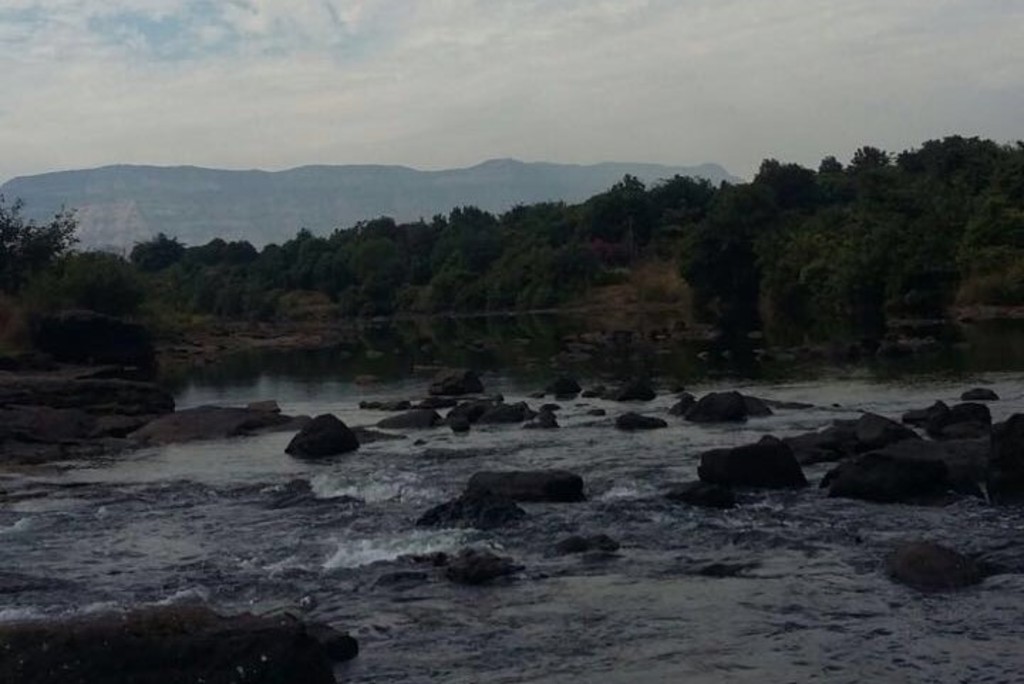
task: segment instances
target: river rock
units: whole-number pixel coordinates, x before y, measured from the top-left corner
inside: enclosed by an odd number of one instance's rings
[[[15,376],[0,379],[0,407],[13,406],[45,406],[61,409],[77,409],[93,415],[160,415],[173,411],[175,406],[173,396],[165,390],[152,383],[112,379],[80,379],[61,377],[27,377]]]
[[[967,439],[935,441],[927,440],[905,440],[890,445],[874,453],[896,459],[915,461],[926,461],[942,463],[946,468],[947,487],[960,494],[981,497],[985,496],[982,488],[986,475],[987,461],[990,448],[990,440],[985,437]]]
[[[263,401],[257,401],[248,403],[245,409],[252,411],[271,413],[281,413],[281,408],[276,400],[265,400]]]
[[[690,408],[685,415],[686,421],[701,423],[728,422],[738,422],[745,421],[748,416],[747,402],[739,392],[731,391],[729,392],[715,392],[707,394],[700,398],[695,405]]]
[[[463,419],[470,424],[474,424],[478,422],[481,417],[496,406],[496,402],[488,400],[473,400],[475,401],[464,402],[459,404],[450,410],[445,419],[450,426],[454,421]]]
[[[467,493],[489,492],[519,502],[576,502],[585,500],[582,477],[565,470],[543,470],[541,471],[490,471],[478,472],[471,477],[467,485]]]
[[[431,409],[438,410],[452,408],[459,404],[459,399],[452,397],[446,397],[437,396],[433,397],[428,397],[422,400],[413,407],[417,409]]]
[[[499,424],[522,423],[537,416],[524,401],[511,404],[503,403],[496,404],[480,416],[477,422],[481,424]]]
[[[322,458],[341,454],[353,451],[359,448],[360,444],[353,432],[342,421],[332,414],[323,414],[316,417],[305,426],[291,441],[285,450],[289,455],[305,458]]]
[[[667,422],[660,418],[648,416],[644,416],[634,412],[630,412],[621,415],[616,418],[615,426],[620,430],[627,431],[633,431],[659,429],[668,427]]]
[[[332,656],[353,657],[358,650],[349,636],[347,648],[338,648],[340,634],[326,627],[318,632],[291,617],[219,616],[208,609],[196,607],[163,607],[145,609],[126,614],[94,615],[77,618],[0,625],[0,681],[23,684],[122,684],[130,681],[151,684],[180,684],[200,681],[211,684],[302,682],[306,684],[334,684]]]
[[[510,558],[498,556],[488,551],[472,549],[465,549],[449,560],[444,575],[451,581],[459,584],[476,585],[487,583],[497,578],[510,576],[521,570],[521,566],[514,564]]]
[[[855,435],[857,443],[857,450],[862,452],[876,450],[893,443],[908,439],[919,440],[920,436],[911,429],[894,421],[879,415],[871,413],[866,413],[859,418],[855,427]]]
[[[554,412],[550,410],[542,410],[537,415],[534,420],[524,426],[524,428],[533,429],[555,429],[559,428],[556,416]]]
[[[428,510],[417,520],[416,525],[420,527],[471,527],[483,530],[495,529],[517,521],[525,517],[526,512],[510,499],[488,491],[469,490],[455,499],[438,505]]]
[[[826,462],[839,461],[854,455],[857,443],[856,436],[855,423],[847,421],[829,427],[821,431],[788,437],[783,440],[790,446],[798,462],[803,466]]]
[[[696,398],[691,394],[684,392],[679,396],[679,400],[671,406],[669,410],[669,415],[684,417],[688,411],[696,404]]]
[[[360,401],[359,408],[365,410],[375,410],[389,412],[396,412],[407,411],[412,408],[411,402],[407,400],[394,400],[392,401]]]
[[[649,381],[637,379],[625,384],[612,394],[611,399],[622,402],[627,401],[649,401],[656,398],[656,393],[651,385]]]
[[[701,481],[725,486],[767,488],[779,488],[802,487],[808,484],[803,472],[788,444],[774,437],[766,436],[756,443],[734,448],[712,450],[701,455],[698,475]]]
[[[428,391],[430,395],[451,396],[457,396],[484,393],[484,388],[479,377],[474,371],[465,369],[441,371],[435,378]]]
[[[961,396],[961,400],[967,402],[990,401],[998,401],[1000,398],[996,392],[988,388],[974,388],[964,392]]]
[[[447,417],[446,422],[453,433],[460,434],[468,433],[471,428],[471,424],[467,415],[463,414],[458,414]]]
[[[987,478],[987,490],[994,501],[1001,503],[1014,502],[1024,500],[1024,414],[1014,414],[1004,423],[996,425],[992,432]]]
[[[93,364],[114,364],[149,368],[155,366],[155,351],[150,333],[143,326],[91,311],[81,310],[70,310],[42,317],[32,326],[31,335],[34,347],[59,362]]]
[[[554,395],[558,399],[570,399],[574,398],[581,392],[581,388],[578,382],[573,378],[566,376],[561,376],[546,387],[546,392]]]
[[[990,410],[985,404],[972,402],[955,405],[945,410],[936,409],[930,417],[925,426],[926,432],[935,439],[960,439],[987,435],[991,427],[992,422]]]
[[[927,502],[945,494],[949,488],[949,472],[946,464],[940,461],[909,458],[880,453],[867,453],[843,463],[825,475],[821,486],[829,488],[829,496],[864,500],[885,503],[904,502],[908,503]]]
[[[609,536],[604,534],[590,536],[574,535],[560,541],[555,545],[554,552],[559,555],[566,555],[586,553],[596,551],[607,553],[612,553],[619,550],[620,544]]]
[[[984,574],[974,560],[954,550],[932,542],[917,541],[904,544],[891,553],[885,561],[886,573],[894,580],[922,591],[950,591],[981,583]]]
[[[302,419],[271,413],[238,408],[211,406],[201,406],[161,416],[129,435],[130,439],[142,444],[157,445],[180,443],[194,441],[224,439],[273,431],[282,431],[296,429],[306,421]]]
[[[901,419],[903,423],[912,425],[923,428],[930,422],[949,411],[948,405],[941,401],[937,401],[929,407],[924,409],[916,409],[904,413]]]
[[[377,427],[388,429],[429,429],[435,427],[443,422],[441,416],[435,411],[431,409],[413,409],[383,419],[377,422]]]
[[[673,501],[706,508],[727,509],[735,507],[736,503],[735,495],[731,489],[718,485],[697,481],[674,486],[665,494],[665,498]]]
[[[764,399],[747,395],[742,395],[748,417],[764,417],[773,415],[773,412]]]
[[[89,438],[94,434],[97,424],[97,418],[83,411],[76,409],[59,409],[46,406],[10,406],[0,409],[0,441],[13,440],[44,443],[56,443]]]
[[[599,385],[585,390],[581,394],[581,398],[601,398],[605,396],[607,389],[604,385]]]

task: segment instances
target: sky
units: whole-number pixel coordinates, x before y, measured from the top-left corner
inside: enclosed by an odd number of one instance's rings
[[[625,161],[689,164],[719,162],[736,175],[751,178],[764,157],[814,166],[828,153],[846,161],[864,143],[896,152],[948,134],[976,135],[1007,143],[1024,137],[1024,0],[0,0],[0,178],[117,163],[280,169],[306,164],[386,163],[430,169],[468,166],[493,157],[578,163]]]

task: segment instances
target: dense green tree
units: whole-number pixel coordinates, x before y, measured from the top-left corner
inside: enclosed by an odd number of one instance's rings
[[[0,290],[9,293],[17,293],[25,284],[31,276],[44,270],[68,252],[76,241],[77,222],[72,211],[61,210],[47,223],[41,224],[25,219],[21,214],[24,204],[19,199],[8,205],[0,195]]]

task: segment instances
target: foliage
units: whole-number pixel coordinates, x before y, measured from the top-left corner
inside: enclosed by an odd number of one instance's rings
[[[0,195],[0,291],[16,294],[33,275],[44,270],[69,250],[76,241],[75,234],[77,227],[73,212],[61,210],[50,222],[41,225],[24,219],[21,214],[23,203],[18,199],[8,206]]]

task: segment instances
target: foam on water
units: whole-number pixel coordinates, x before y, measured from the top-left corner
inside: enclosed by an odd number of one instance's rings
[[[405,555],[429,554],[444,551],[450,551],[461,545],[467,537],[467,532],[460,530],[425,531],[417,530],[412,532],[393,536],[345,540],[335,540],[336,550],[322,565],[325,570],[357,568],[377,562],[394,560]]]
[[[368,503],[378,503],[392,501],[423,501],[431,499],[434,495],[433,491],[419,486],[421,480],[413,473],[406,472],[391,474],[377,474],[373,481],[354,482],[347,477],[326,473],[318,475],[309,480],[313,494],[320,499],[331,499],[345,497],[356,498]]]
[[[22,517],[10,526],[0,528],[0,535],[10,535],[23,533],[32,529],[34,525],[33,519],[29,517]]]

